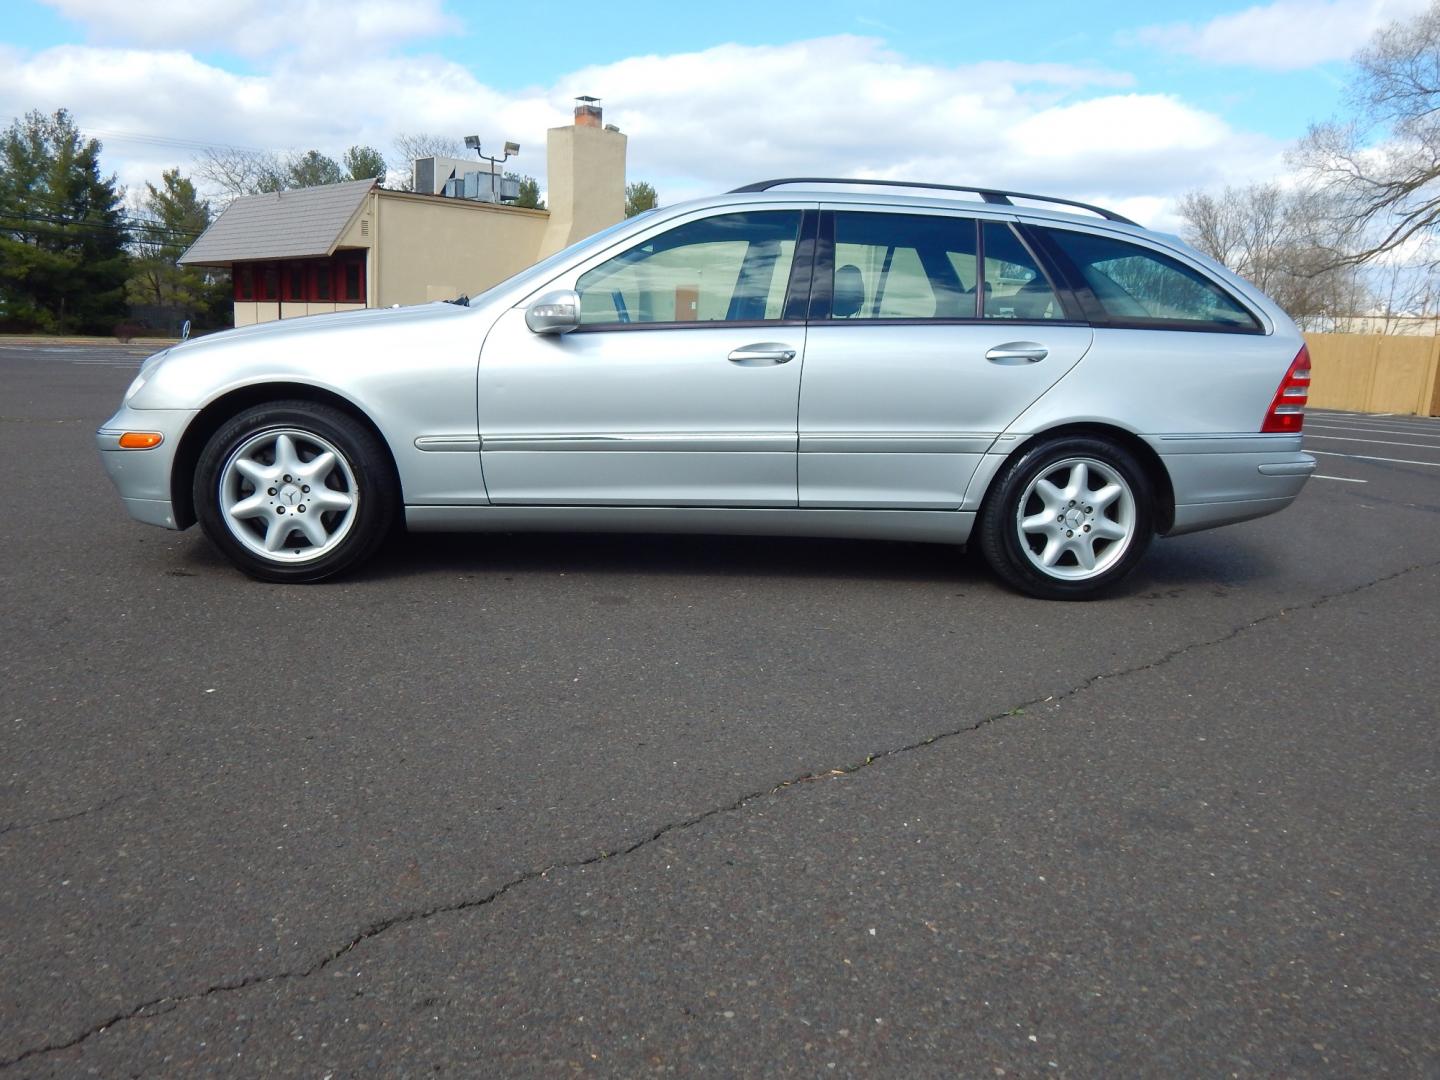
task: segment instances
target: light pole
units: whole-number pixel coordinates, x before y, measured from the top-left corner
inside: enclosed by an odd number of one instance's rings
[[[466,147],[475,150],[478,157],[491,163],[492,191],[492,202],[499,202],[496,177],[499,165],[520,152],[520,147],[518,143],[507,141],[504,145],[502,157],[496,158],[484,154],[481,147],[479,136],[474,135],[463,138]]]

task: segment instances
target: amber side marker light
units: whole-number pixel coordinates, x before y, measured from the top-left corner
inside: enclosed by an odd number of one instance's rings
[[[149,449],[159,446],[163,440],[163,434],[155,432],[124,432],[118,440],[119,447],[123,449]]]

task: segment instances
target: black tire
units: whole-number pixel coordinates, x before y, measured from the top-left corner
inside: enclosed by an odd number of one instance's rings
[[[1037,598],[1052,600],[1082,600],[1095,598],[1114,588],[1137,565],[1154,537],[1154,493],[1147,473],[1129,450],[1103,437],[1073,436],[1050,439],[1022,448],[993,481],[976,526],[978,547],[993,572],[1011,587]],[[1106,493],[1112,483],[1120,490],[1103,506],[1082,496]],[[1056,502],[1047,498],[1047,492],[1081,496]],[[1059,554],[1048,568],[1042,564],[1052,547]],[[1077,463],[1086,463],[1085,478],[1072,471]],[[1022,529],[1021,520],[1037,522],[1043,517],[1045,522]],[[1081,563],[1087,551],[1093,564],[1088,568]],[[1077,479],[1085,481],[1074,492],[1069,488]],[[1123,530],[1124,538],[1111,535]]]
[[[394,526],[399,505],[399,486],[387,448],[370,429],[339,409],[309,401],[289,400],[249,408],[223,424],[208,441],[198,461],[193,480],[193,496],[198,520],[209,540],[238,568],[258,580],[288,583],[314,583],[356,567],[373,554]],[[258,483],[242,470],[283,469],[282,445],[295,463],[292,472]],[[236,510],[244,500],[254,501],[250,516],[231,516],[225,509],[227,498]],[[269,551],[268,539],[292,520],[297,524],[277,539],[278,549]],[[336,456],[328,469],[320,457],[327,452]],[[325,469],[323,474],[310,475],[311,469]]]

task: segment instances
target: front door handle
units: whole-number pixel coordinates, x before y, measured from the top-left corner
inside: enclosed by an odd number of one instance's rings
[[[796,350],[782,343],[767,342],[754,344],[735,349],[726,358],[731,362],[746,366],[783,364],[795,359]]]
[[[990,362],[1002,365],[1018,365],[1039,362],[1048,355],[1048,350],[1036,342],[1018,341],[997,345],[986,352],[985,357]]]

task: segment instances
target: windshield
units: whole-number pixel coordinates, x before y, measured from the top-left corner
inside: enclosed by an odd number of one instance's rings
[[[584,238],[470,298],[469,306],[478,306],[476,301],[483,301],[491,294],[502,288],[507,290],[543,280],[568,262],[583,249],[600,242],[654,212],[653,209],[618,222]]]

